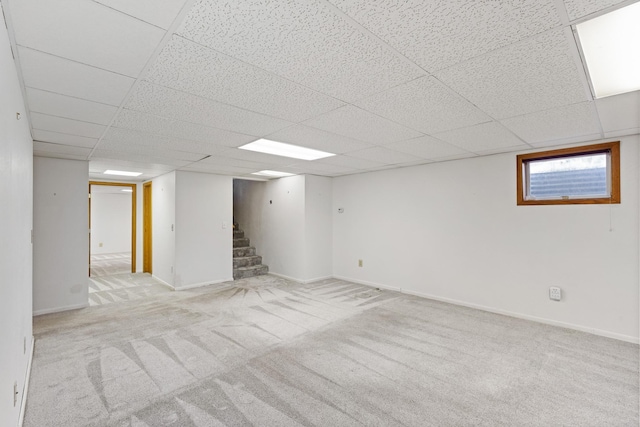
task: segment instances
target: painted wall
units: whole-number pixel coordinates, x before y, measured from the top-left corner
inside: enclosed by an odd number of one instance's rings
[[[33,205],[33,146],[21,91],[6,29],[3,25],[0,31],[0,220],[0,297],[0,380],[0,426],[16,426],[20,417],[27,368],[31,352],[32,336],[32,252],[31,238]],[[14,382],[18,385],[17,405],[13,405],[12,393]],[[17,120],[16,113],[21,113],[21,120]]]
[[[152,223],[152,264],[153,276],[171,286],[174,286],[175,244],[176,192],[176,172],[170,172],[170,173],[160,176],[152,180],[152,210],[153,214]]]
[[[91,253],[95,255],[100,254],[106,254],[126,252],[131,252],[131,220],[132,200],[130,193],[113,194],[107,193],[93,192],[91,200]]]
[[[622,205],[516,206],[515,153],[334,178],[333,197],[333,262],[335,276],[385,287],[399,288],[412,293],[562,325],[638,342],[638,259],[639,255],[638,222],[638,154],[639,136],[623,137],[621,147]],[[560,286],[564,293],[561,303],[548,300],[548,286]],[[358,267],[358,258],[364,261],[363,268]]]
[[[175,198],[176,202],[175,219],[176,223],[175,244],[175,269],[174,288],[180,289],[232,280],[232,177],[193,172],[177,171],[176,176],[176,189]]]
[[[333,276],[332,253],[332,245],[333,241],[332,228],[332,178],[322,177],[311,175],[305,175],[305,182],[305,266],[304,281],[310,281]]]
[[[34,215],[33,276],[33,310],[35,315],[88,306],[88,267],[89,235],[88,212],[88,162],[40,157],[34,157]]]

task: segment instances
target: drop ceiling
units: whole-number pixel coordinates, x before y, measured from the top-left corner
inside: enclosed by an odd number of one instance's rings
[[[177,169],[244,177],[265,169],[292,173],[334,176],[628,135],[640,133],[640,91],[594,100],[571,25],[634,2],[610,0],[512,0],[508,1],[396,0],[233,0],[1,0],[23,89],[36,155],[89,161],[90,177],[99,178],[105,169],[137,170],[142,181]],[[305,161],[240,150],[236,148],[260,137],[338,154],[332,158]]]

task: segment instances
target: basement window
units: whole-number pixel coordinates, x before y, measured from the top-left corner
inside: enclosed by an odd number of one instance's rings
[[[601,144],[519,155],[517,157],[517,205],[584,204],[620,204],[620,160],[619,141]]]

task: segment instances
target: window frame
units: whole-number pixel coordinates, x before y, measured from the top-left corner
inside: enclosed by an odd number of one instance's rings
[[[620,181],[620,141],[612,142],[576,147],[539,152],[517,155],[516,161],[517,189],[517,205],[560,205],[583,204],[617,204],[621,203]],[[527,184],[526,165],[528,162],[586,155],[599,153],[606,153],[610,155],[610,162],[608,162],[608,172],[610,175],[610,196],[604,197],[575,198],[555,199],[526,199],[526,194],[525,185]]]

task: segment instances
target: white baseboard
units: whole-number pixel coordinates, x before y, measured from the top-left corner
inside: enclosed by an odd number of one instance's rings
[[[228,279],[223,279],[214,281],[210,281],[192,284],[179,287],[172,287],[175,291],[179,291],[192,289],[206,286],[218,284],[226,282],[233,281],[233,277]]]
[[[90,306],[88,302],[85,303],[54,308],[53,308],[38,310],[33,312],[33,316],[37,316],[41,315],[73,310],[85,308]]]
[[[22,427],[23,425],[26,409],[28,393],[32,364],[34,353],[35,340],[32,335],[29,358],[27,368],[25,375],[24,384],[22,395],[20,413],[18,427]]]
[[[273,272],[269,272],[268,274],[289,280],[299,283],[304,284],[306,284],[321,280],[335,278],[332,275],[315,278],[309,279],[300,279]]]
[[[339,276],[333,276],[338,279],[373,287],[395,291],[406,294],[466,307],[472,308],[484,311],[537,322],[554,326],[575,330],[631,343],[636,344],[640,344],[639,337],[630,336],[613,332],[566,322],[545,318],[504,310],[467,302],[404,289],[366,281]]]

